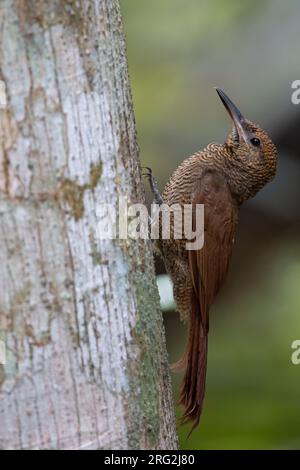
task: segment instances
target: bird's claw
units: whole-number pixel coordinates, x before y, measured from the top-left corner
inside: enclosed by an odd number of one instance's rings
[[[142,172],[142,176],[149,178],[149,180],[154,177],[153,176],[152,169],[150,167],[142,167],[142,170],[144,170],[144,169],[148,171],[146,172]]]
[[[158,189],[158,184],[157,180],[153,175],[152,169],[149,167],[143,167],[141,168],[147,170],[147,172],[143,172],[142,175],[143,176],[147,178],[148,178],[151,190],[154,195],[155,202],[159,204],[159,205],[163,204],[163,200]]]

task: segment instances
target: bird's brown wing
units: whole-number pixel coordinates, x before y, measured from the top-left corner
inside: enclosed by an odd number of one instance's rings
[[[232,250],[234,236],[238,215],[238,208],[232,197],[225,178],[216,172],[207,172],[199,182],[199,188],[193,197],[193,204],[204,204],[204,245],[201,250],[189,250],[189,264],[193,285],[193,295],[189,329],[189,337],[187,351],[187,365],[179,402],[185,406],[185,412],[183,422],[192,421],[194,425],[192,429],[199,423],[205,391],[205,383],[207,359],[207,338],[209,327],[209,309],[217,294],[227,272]]]
[[[227,272],[231,256],[235,232],[238,216],[238,207],[231,194],[227,183],[224,177],[215,172],[207,172],[200,181],[199,188],[194,197],[193,201],[193,205],[200,204],[204,204],[204,247],[200,250],[189,250],[189,263],[192,280],[196,296],[200,305],[200,312],[201,322],[205,330],[208,330],[208,311],[216,296]]]

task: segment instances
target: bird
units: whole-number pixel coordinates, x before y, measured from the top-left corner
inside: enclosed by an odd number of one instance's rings
[[[185,237],[177,240],[173,233],[168,239],[157,239],[155,243],[173,283],[173,293],[180,316],[188,325],[188,340],[184,355],[172,368],[175,372],[185,370],[180,392],[179,402],[184,408],[181,424],[192,423],[191,432],[199,423],[203,407],[206,380],[209,322],[209,311],[226,277],[232,252],[238,220],[240,208],[243,203],[256,195],[275,176],[277,163],[277,149],[266,131],[243,116],[239,109],[221,89],[216,87],[216,91],[232,121],[232,128],[223,144],[211,143],[184,160],[172,174],[161,195],[158,188],[157,179],[153,176],[151,168],[147,167],[144,176],[148,176],[155,201],[159,206],[178,204],[181,208],[186,204],[191,204],[193,217],[198,203],[204,205],[204,242],[202,248],[194,250],[187,250]]]

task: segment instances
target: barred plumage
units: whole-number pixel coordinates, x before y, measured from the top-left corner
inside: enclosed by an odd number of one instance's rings
[[[194,251],[186,251],[186,240],[177,240],[173,238],[159,241],[159,248],[167,270],[173,281],[174,287],[174,296],[181,316],[188,319],[190,333],[186,353],[183,359],[176,365],[175,369],[186,368],[179,401],[185,408],[183,422],[192,421],[194,427],[198,424],[203,406],[207,357],[207,338],[209,326],[209,310],[225,278],[231,254],[240,204],[254,196],[275,175],[277,155],[276,148],[267,134],[257,125],[245,119],[223,91],[216,89],[233,122],[233,129],[224,144],[211,143],[203,150],[184,160],[175,171],[166,185],[162,197],[163,201],[169,205],[175,204],[204,203],[205,221],[204,246],[202,250]]]

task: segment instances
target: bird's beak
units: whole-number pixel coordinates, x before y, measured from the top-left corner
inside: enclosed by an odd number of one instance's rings
[[[230,116],[233,121],[234,124],[240,140],[242,140],[246,141],[247,139],[246,121],[245,119],[237,107],[224,92],[220,89],[216,87],[215,88],[222,102]]]

